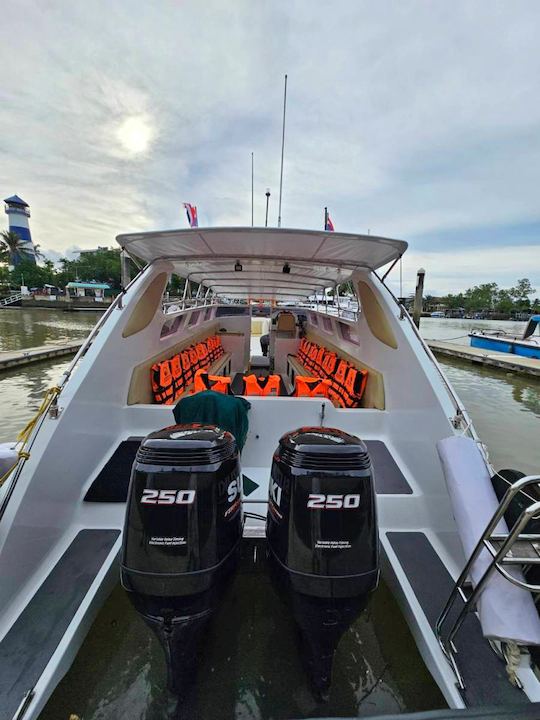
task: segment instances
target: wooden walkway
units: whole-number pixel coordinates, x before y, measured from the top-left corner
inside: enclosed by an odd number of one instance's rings
[[[54,344],[37,347],[23,349],[16,351],[10,351],[0,352],[0,371],[7,370],[32,363],[68,355],[73,355],[78,351],[84,341],[82,340],[70,343],[54,345]]]
[[[447,356],[466,360],[472,363],[499,368],[503,370],[540,378],[540,360],[531,358],[521,357],[510,353],[496,352],[438,340],[432,340],[426,339],[425,341],[434,353]]]

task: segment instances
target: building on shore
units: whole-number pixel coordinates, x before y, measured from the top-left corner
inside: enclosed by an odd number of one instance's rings
[[[9,231],[17,234],[21,240],[21,252],[14,254],[12,258],[13,264],[16,265],[23,259],[36,263],[35,248],[31,236],[28,219],[30,215],[29,205],[21,198],[17,194],[5,199],[5,212],[8,216],[9,220]]]

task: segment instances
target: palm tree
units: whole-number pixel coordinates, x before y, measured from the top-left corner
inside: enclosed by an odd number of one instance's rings
[[[28,258],[33,255],[32,251],[28,249],[28,246],[15,231],[2,231],[0,234],[0,258],[3,262],[7,262],[11,265],[15,265],[19,260]],[[37,249],[36,256],[41,256],[41,252]]]
[[[40,244],[36,244],[33,246],[34,250],[34,255],[36,259],[41,259],[45,257],[43,253],[41,252],[40,248]]]

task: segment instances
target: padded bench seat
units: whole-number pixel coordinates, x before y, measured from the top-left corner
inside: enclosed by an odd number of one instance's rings
[[[367,408],[384,409],[385,405],[384,386],[382,373],[372,368],[346,353],[340,352],[337,348],[330,346],[326,341],[325,346],[327,349],[336,353],[340,359],[345,359],[351,365],[368,373],[366,386],[362,398],[360,407]],[[287,374],[294,386],[295,376],[312,376],[312,374],[302,363],[296,355],[288,355],[287,360]]]
[[[134,367],[130,381],[127,400],[127,405],[142,404],[155,404],[152,388],[151,370],[154,365],[166,360],[170,360],[174,356],[202,342],[206,342],[211,337],[219,337],[218,324],[214,324],[196,334],[190,335],[175,345],[169,347]],[[230,374],[232,357],[231,352],[225,352],[206,369],[210,374]],[[192,386],[191,382],[187,387],[188,392]]]

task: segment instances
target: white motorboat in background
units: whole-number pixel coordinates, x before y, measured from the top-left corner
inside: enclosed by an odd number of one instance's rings
[[[149,624],[153,623],[167,650],[181,625],[179,596],[196,597],[186,615],[201,622],[219,596],[208,599],[213,578],[203,587],[194,581],[232,556],[239,542],[267,545],[308,645],[321,629],[304,619],[324,601],[345,625],[361,610],[381,571],[395,596],[426,665],[451,708],[471,708],[475,718],[484,717],[479,707],[510,707],[513,717],[529,717],[540,697],[535,648],[540,642],[540,623],[531,592],[536,586],[527,568],[540,560],[531,543],[514,547],[514,569],[507,570],[511,549],[540,509],[531,491],[510,533],[503,519],[521,489],[536,485],[540,478],[512,477],[511,492],[501,506],[491,482],[494,470],[465,410],[407,314],[377,273],[404,255],[406,242],[364,235],[280,229],[238,228],[198,229],[119,235],[118,244],[144,267],[101,318],[44,407],[16,467],[6,481],[0,507],[0,720],[37,718],[46,701],[71,664],[100,606],[118,580],[124,526],[123,582]],[[197,397],[191,393],[198,368],[205,380],[249,401],[249,425],[240,457],[233,438],[213,426],[174,428],[173,404]],[[358,310],[352,317],[309,301],[315,294],[347,283],[355,289]],[[261,305],[270,307],[268,362],[251,352],[252,319]],[[164,312],[163,299],[172,273],[186,279],[185,301]],[[216,473],[215,492],[199,502],[204,462]],[[323,650],[328,656],[320,695],[328,684],[333,644],[324,635]],[[184,530],[170,528],[162,509],[179,514]],[[241,474],[250,481],[241,512]],[[183,673],[181,658],[171,670]],[[173,485],[180,473],[186,486]],[[287,513],[289,531],[280,523]]]

